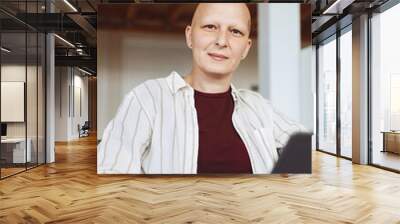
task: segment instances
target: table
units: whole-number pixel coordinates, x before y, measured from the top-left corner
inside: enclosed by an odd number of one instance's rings
[[[7,162],[14,163],[22,163],[31,162],[31,148],[32,142],[30,138],[27,138],[25,143],[25,138],[8,138],[4,139],[1,139],[2,150],[1,155],[3,159],[5,158]],[[28,143],[25,152],[25,146],[26,142]]]
[[[383,152],[390,152],[400,154],[400,131],[384,131],[380,133],[383,133]]]

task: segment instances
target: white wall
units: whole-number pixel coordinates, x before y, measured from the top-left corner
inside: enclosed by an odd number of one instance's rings
[[[292,119],[301,123],[307,127],[310,131],[314,130],[314,106],[315,82],[312,76],[311,61],[312,47],[301,48],[300,24],[300,11],[299,4],[258,4],[258,24],[259,48],[264,50],[259,50],[259,60],[260,92],[265,97],[270,100],[277,109],[287,115]]]
[[[55,84],[55,141],[67,141],[79,138],[77,124],[83,125],[84,122],[88,120],[88,78],[81,72],[75,68],[69,67],[56,67],[55,72],[56,73]],[[81,96],[82,114],[80,114],[78,109],[75,105],[79,104],[76,94],[77,95],[76,87],[81,88]]]
[[[72,138],[79,138],[79,133],[77,128],[78,124],[83,125],[85,121],[88,121],[88,77],[86,76],[82,76],[83,74],[75,69],[74,82],[73,84],[75,88],[75,93],[74,91],[75,96],[73,96],[75,105],[74,107],[75,113],[73,113],[73,116],[71,122],[72,129],[71,132]],[[80,95],[81,95],[80,99],[81,113],[79,111],[79,102],[76,100],[80,100],[76,97],[77,95],[77,88],[79,88],[81,92]]]
[[[18,81],[27,83],[26,82],[25,76],[26,74],[26,69],[25,65],[13,64],[10,64],[6,65],[2,65],[1,68],[1,81]],[[8,123],[7,124],[7,137],[25,137],[25,129],[26,123],[24,122],[10,122]],[[7,108],[1,108],[1,110],[7,110]],[[31,69],[28,65],[28,70],[32,70]],[[27,73],[30,74],[32,73]]]
[[[312,47],[311,66],[311,76],[313,88],[313,122],[313,129],[312,129],[314,134],[312,137],[312,149],[315,150],[316,150],[316,127],[317,129],[316,116],[317,118],[316,109],[317,108],[316,101],[316,63],[317,65],[316,56],[316,48],[314,44]]]
[[[36,66],[28,66],[16,64],[6,64],[1,66],[1,81],[8,82],[6,81],[11,81],[23,82],[27,85],[26,79],[26,75],[28,79],[29,88],[27,87],[27,122],[7,122],[7,137],[25,137],[25,127],[27,124],[27,134],[29,138],[34,133],[36,136],[37,128],[37,118],[36,109],[37,105],[36,88]],[[1,108],[1,110],[9,110],[9,108]],[[21,109],[24,110],[24,108]]]
[[[173,35],[156,35],[150,34],[108,31],[99,29],[98,34],[98,73],[97,77],[98,81],[98,128],[97,133],[98,139],[101,139],[103,130],[109,121],[113,118],[118,107],[124,95],[133,88],[146,80],[168,76],[173,69],[183,76],[190,72],[192,59],[191,52],[186,46],[184,35],[179,36]],[[238,88],[244,88],[249,89],[253,85],[258,85],[257,41],[254,41],[248,56],[242,63],[234,75],[233,83]]]
[[[44,163],[44,149],[45,141],[44,136],[45,132],[44,127],[45,123],[44,118],[44,90],[43,86],[44,84],[43,80],[44,76],[41,65],[35,66],[16,63],[6,63],[1,65],[1,81],[4,82],[10,81],[11,82],[24,82],[26,87],[26,98],[24,102],[22,102],[22,108],[18,108],[22,111],[9,111],[12,110],[16,110],[17,108],[5,107],[1,108],[2,112],[15,113],[19,113],[26,114],[26,121],[24,118],[22,122],[7,122],[7,137],[12,138],[16,137],[19,138],[27,136],[30,141],[32,161],[36,162],[36,158],[38,158],[40,163]],[[2,95],[2,98],[7,97],[7,95]],[[22,90],[21,94],[24,94],[24,90]]]
[[[68,74],[68,67],[56,67],[55,70],[55,141],[67,141],[68,137],[68,123],[67,125],[68,117],[68,109],[69,105],[68,100],[69,99],[68,92],[68,86],[70,82]]]

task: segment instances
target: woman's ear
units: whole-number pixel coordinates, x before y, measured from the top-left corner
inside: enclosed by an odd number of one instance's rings
[[[242,60],[246,58],[250,49],[252,45],[252,41],[249,37],[247,45],[242,55]]]
[[[187,46],[191,49],[192,47],[192,28],[189,24],[187,27],[186,25],[185,33]]]

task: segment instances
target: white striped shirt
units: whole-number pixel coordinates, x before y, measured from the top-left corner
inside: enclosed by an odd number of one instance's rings
[[[97,157],[97,174],[197,174],[198,143],[199,137],[197,115],[194,100],[194,90],[178,73],[172,72],[168,77],[146,81],[133,89],[126,95],[115,116],[108,124],[104,131],[102,140],[98,146]],[[231,93],[234,100],[234,111],[232,115],[232,121],[235,129],[241,138],[247,149],[254,174],[266,174],[271,172],[278,158],[276,147],[282,147],[293,132],[305,131],[304,127],[289,120],[283,115],[275,111],[269,102],[259,94],[249,90],[237,89],[231,84]]]

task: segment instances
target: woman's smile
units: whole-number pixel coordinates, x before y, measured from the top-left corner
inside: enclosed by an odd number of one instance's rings
[[[208,53],[209,56],[214,60],[219,61],[223,61],[228,59],[230,58],[222,54],[214,53]]]

